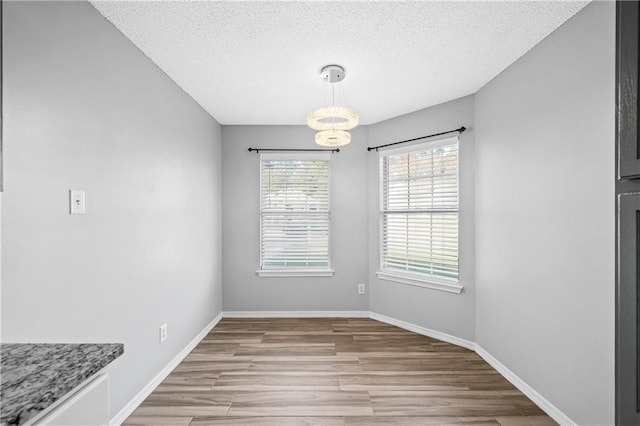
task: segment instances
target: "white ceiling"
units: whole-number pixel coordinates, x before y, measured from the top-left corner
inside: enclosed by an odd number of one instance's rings
[[[324,65],[336,63],[346,68],[346,78],[342,83],[349,106],[358,110],[362,124],[369,124],[474,93],[589,2],[447,2],[443,1],[331,2],[305,1],[288,2],[180,1],[151,2],[137,1],[91,1],[96,8],[176,82],[222,124],[305,124],[307,112],[317,108],[322,82],[318,75]]]

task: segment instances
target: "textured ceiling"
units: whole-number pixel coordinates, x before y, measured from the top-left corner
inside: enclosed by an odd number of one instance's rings
[[[255,2],[211,1],[191,2],[91,1],[96,8],[176,82],[222,124],[304,124],[308,111],[317,108],[322,82],[318,76],[323,65],[336,63],[345,67],[347,78],[341,83],[349,105],[360,113],[361,123],[369,124],[474,93],[583,7],[589,2],[328,2],[309,1],[287,2],[260,1]]]

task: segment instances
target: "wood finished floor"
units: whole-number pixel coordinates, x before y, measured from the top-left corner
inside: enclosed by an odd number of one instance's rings
[[[124,425],[191,426],[228,425],[409,425],[413,426],[428,425],[553,425],[557,424],[474,352],[370,319],[223,319],[129,417]]]

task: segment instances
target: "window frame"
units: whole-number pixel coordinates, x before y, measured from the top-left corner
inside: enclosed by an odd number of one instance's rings
[[[378,151],[379,189],[379,206],[378,210],[379,230],[379,261],[378,270],[375,274],[379,279],[458,294],[462,292],[464,287],[460,282],[460,267],[461,263],[460,252],[460,208],[461,204],[460,189],[461,185],[460,176],[460,141],[458,136],[450,136],[430,141],[412,144],[401,147],[382,150]],[[457,144],[457,184],[458,205],[456,210],[458,227],[457,243],[458,255],[458,278],[451,278],[425,274],[398,271],[383,268],[384,262],[384,193],[385,177],[382,173],[382,162],[384,158],[389,156],[436,148],[440,146],[450,145]]]
[[[335,272],[332,267],[331,208],[331,156],[327,153],[319,153],[260,153],[259,156],[259,225],[259,260],[260,266],[256,273],[259,277],[329,277],[333,276]],[[317,160],[327,161],[328,202],[327,209],[328,237],[328,258],[326,267],[282,267],[264,268],[263,248],[263,167],[265,160],[277,160],[281,161],[294,160],[302,161]]]

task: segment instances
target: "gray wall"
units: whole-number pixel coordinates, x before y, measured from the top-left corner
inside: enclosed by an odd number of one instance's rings
[[[476,94],[476,284],[476,342],[552,403],[579,424],[614,424],[614,88],[615,4],[595,2],[589,5]]]
[[[112,414],[116,413],[221,311],[220,126],[94,9],[86,2],[4,2],[4,105],[5,191],[3,197],[2,276],[2,338],[6,342],[124,342],[125,354],[112,365],[111,386]],[[81,217],[68,215],[68,189],[86,190],[87,214]],[[158,344],[158,326],[168,322],[168,341]]]
[[[305,126],[223,126],[223,188],[222,192],[223,242],[223,302],[225,311],[341,311],[368,310],[368,295],[357,295],[357,283],[367,283],[367,208],[368,198],[367,175],[367,126],[361,126],[352,131],[352,141],[338,153],[331,155],[330,183],[331,211],[331,249],[332,265],[336,273],[333,277],[291,278],[257,277],[256,272],[259,268],[259,154],[247,152],[248,147],[275,148],[307,148],[315,146],[313,131]]]
[[[460,246],[460,284],[464,285],[464,293],[454,294],[431,289],[377,279],[375,273],[380,265],[379,242],[379,156],[374,152],[368,153],[369,185],[369,259],[370,307],[371,311],[472,341],[474,340],[474,269],[475,265],[474,220],[474,96],[468,96],[450,102],[388,120],[369,126],[369,145],[373,146],[450,130],[464,126],[469,129],[460,136],[459,154],[460,158]]]

